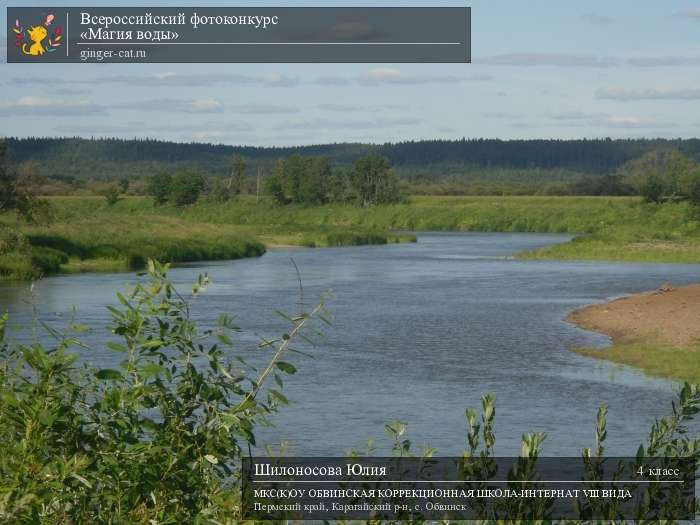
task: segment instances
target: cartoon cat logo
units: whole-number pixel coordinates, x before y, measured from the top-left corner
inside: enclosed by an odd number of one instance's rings
[[[25,31],[22,27],[19,19],[16,20],[15,25],[12,29],[16,36],[15,45],[24,55],[33,56],[40,56],[47,52],[50,53],[55,52],[57,48],[61,46],[62,34],[60,26],[57,25],[49,37],[49,28],[55,18],[54,14],[49,14],[40,25],[28,27]],[[45,45],[44,43],[49,38]]]

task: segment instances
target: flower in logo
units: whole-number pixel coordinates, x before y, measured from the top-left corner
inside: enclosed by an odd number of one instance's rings
[[[62,45],[62,34],[61,27],[56,25],[52,32],[50,27],[55,17],[53,14],[48,14],[41,24],[24,29],[21,24],[19,19],[15,20],[15,25],[11,28],[15,35],[15,46],[24,54],[30,56],[40,56],[47,52],[50,53],[55,52],[57,48]]]

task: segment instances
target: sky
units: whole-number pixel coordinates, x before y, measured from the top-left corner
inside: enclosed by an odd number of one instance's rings
[[[206,2],[206,6],[465,6],[472,7],[472,64],[14,64],[0,63],[0,136],[150,137],[164,140],[208,142],[238,145],[279,146],[339,142],[390,142],[425,139],[490,138],[513,139],[548,138],[579,138],[696,137],[700,135],[700,0],[616,0],[575,2],[556,0],[474,0],[470,2],[371,2],[354,0],[349,2]],[[131,1],[126,6],[189,5],[193,2]],[[1,8],[3,58],[7,24],[5,10]],[[113,6],[119,3],[90,0],[89,6]],[[50,4],[56,7],[81,5],[72,0]],[[26,2],[11,2],[23,6],[49,4]]]

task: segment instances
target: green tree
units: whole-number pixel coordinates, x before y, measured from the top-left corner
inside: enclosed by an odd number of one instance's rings
[[[352,185],[358,196],[359,205],[365,206],[395,203],[401,201],[398,178],[391,168],[388,159],[379,155],[371,154],[361,158],[353,164]]]
[[[700,166],[697,166],[693,169],[689,170],[687,174],[683,177],[682,184],[682,190],[684,194],[693,206],[700,207]]]
[[[352,171],[345,167],[335,167],[331,171],[327,186],[327,197],[330,202],[345,204],[358,201],[358,196],[352,184]]]
[[[291,202],[308,205],[317,205],[328,201],[328,186],[332,172],[329,160],[324,157],[312,157],[297,155],[293,155],[285,159],[278,161],[272,176],[267,179],[266,184],[267,193],[274,195],[279,203],[287,204]]]
[[[649,202],[660,202],[666,200],[679,200],[685,197],[684,193],[683,182],[688,173],[696,166],[693,161],[676,150],[670,151],[652,151],[626,164],[621,170],[631,185]]]
[[[264,186],[265,193],[266,193],[274,197],[277,203],[283,205],[287,203],[287,198],[284,191],[284,160],[278,160],[272,173],[265,181]]]
[[[245,159],[240,155],[235,155],[232,160],[231,177],[229,180],[229,189],[232,195],[239,195],[243,193],[245,188],[245,182],[247,165]]]
[[[13,211],[29,222],[46,222],[50,217],[50,207],[47,201],[38,198],[35,194],[30,184],[22,184],[15,172],[9,170],[7,164],[7,146],[5,141],[0,141],[0,213]]]
[[[207,193],[209,199],[216,202],[226,202],[230,200],[231,196],[231,191],[229,181],[226,181],[218,177],[216,177],[209,182]]]
[[[297,175],[293,197],[295,201],[302,204],[313,205],[323,204],[327,199],[327,185],[329,181],[331,173],[331,168],[328,159],[324,157],[298,157],[292,157],[297,165],[294,171]]]
[[[197,201],[205,186],[205,179],[198,171],[180,171],[173,176],[170,192],[170,199],[174,202],[176,206],[184,206],[195,203]]]
[[[147,192],[153,199],[155,205],[161,205],[167,202],[171,196],[173,181],[173,177],[167,172],[163,171],[149,178],[147,182]]]

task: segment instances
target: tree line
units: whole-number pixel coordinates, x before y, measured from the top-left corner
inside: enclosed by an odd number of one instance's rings
[[[281,205],[293,204],[316,205],[331,203],[353,204],[364,206],[398,203],[402,200],[398,178],[386,158],[375,154],[366,155],[349,166],[334,166],[327,157],[295,155],[278,160],[271,174],[266,177],[260,189]],[[148,194],[152,196],[156,205],[171,203],[180,206],[192,204],[203,196],[215,201],[224,202],[246,192],[248,187],[247,162],[241,155],[235,155],[230,162],[230,170],[227,177],[208,179],[198,170],[181,170],[173,174],[163,171],[149,178],[146,186]]]
[[[516,168],[482,168],[465,171],[456,164],[442,164],[449,167],[449,176],[428,174],[433,167],[425,167],[403,179],[389,157],[373,152],[366,153],[349,163],[337,162],[330,156],[292,154],[262,166],[253,158],[240,154],[227,157],[225,171],[210,170],[210,164],[167,167],[160,164],[144,164],[146,174],[134,173],[127,162],[112,181],[87,181],[71,175],[44,175],[40,165],[41,158],[17,164],[18,153],[11,148],[18,141],[9,139],[0,143],[0,162],[3,171],[0,177],[0,211],[16,210],[30,218],[46,213],[45,203],[35,195],[76,194],[100,194],[112,205],[124,194],[151,195],[157,204],[169,202],[182,206],[194,203],[202,196],[218,201],[227,201],[242,193],[269,194],[281,204],[295,203],[309,205],[328,203],[342,203],[363,205],[386,204],[400,201],[402,191],[407,194],[466,195],[601,195],[623,196],[640,195],[650,202],[689,200],[700,204],[700,156],[693,153],[693,141],[610,141],[612,145],[622,142],[637,146],[658,143],[662,146],[629,159],[612,172],[591,174],[566,169]],[[423,142],[438,148],[440,142]],[[121,141],[124,146],[137,141]],[[670,148],[673,143],[684,147]],[[564,143],[585,141],[558,141]],[[102,146],[108,148],[108,140]]]
[[[134,176],[142,177],[161,169],[176,169],[199,168],[222,177],[229,172],[229,158],[241,154],[253,168],[272,169],[278,160],[297,155],[328,158],[334,164],[348,166],[367,154],[382,155],[393,165],[399,176],[409,178],[416,172],[435,178],[443,177],[452,167],[459,166],[462,172],[480,168],[541,169],[565,169],[593,175],[611,174],[619,170],[625,163],[651,152],[676,150],[695,161],[700,160],[700,139],[678,139],[512,140],[483,139],[429,140],[382,144],[347,143],[290,147],[258,147],[195,143],[178,143],[148,139],[136,140],[64,138],[7,138],[8,144],[13,154],[12,163],[31,161],[39,163],[47,176],[115,178],[121,177],[126,166]]]

